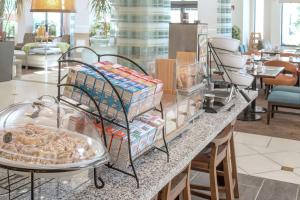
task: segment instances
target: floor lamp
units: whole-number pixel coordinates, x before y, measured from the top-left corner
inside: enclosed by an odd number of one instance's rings
[[[62,17],[63,19],[63,13],[74,13],[75,11],[75,0],[32,0],[31,11],[32,12],[45,12],[46,14],[45,22],[46,32],[48,32],[48,20],[47,13],[49,12],[53,12],[62,13]],[[62,19],[61,27],[61,35],[62,33],[63,21]]]

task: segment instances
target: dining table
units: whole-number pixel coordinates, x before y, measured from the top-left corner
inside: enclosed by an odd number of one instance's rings
[[[260,51],[259,49],[260,56],[263,57],[265,56],[263,55],[267,55],[271,56],[286,54],[293,55],[293,57],[296,57],[300,55],[300,49],[282,49],[284,50],[276,49],[261,49]]]
[[[257,89],[257,83],[256,79],[259,78],[276,78],[280,73],[284,71],[285,67],[280,67],[262,66],[261,68],[254,64],[255,65],[248,66],[246,67],[247,73],[255,77],[253,82],[252,83],[252,87],[251,89],[256,91]],[[240,116],[239,114],[238,120],[245,121],[258,121],[262,119],[261,115],[258,114],[266,112],[266,109],[258,106],[256,104],[256,98],[244,111]]]

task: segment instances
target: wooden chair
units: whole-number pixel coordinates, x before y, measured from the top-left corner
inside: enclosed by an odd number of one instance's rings
[[[232,200],[239,197],[237,174],[235,154],[234,144],[233,137],[233,124],[230,124],[220,133],[202,153],[198,154],[192,162],[191,169],[197,171],[207,173],[209,173],[210,181],[210,186],[206,186],[191,184],[191,193],[196,196],[212,200],[220,200],[219,190],[226,193],[226,200]],[[224,178],[225,186],[219,186],[218,181],[219,177]],[[220,166],[225,170],[219,171]],[[210,194],[206,193],[210,190]]]
[[[293,53],[281,52],[280,55],[280,57],[295,57],[295,53]]]
[[[287,62],[276,60],[272,60],[274,61],[268,61],[264,63],[265,66],[284,67],[285,69],[285,73],[283,73],[279,74],[276,78],[264,78],[263,81],[265,83],[268,97],[270,90],[273,86],[278,86],[283,85],[288,86],[292,86],[296,85],[298,79],[298,75],[297,68],[294,64]]]
[[[15,47],[15,50],[22,50],[23,46],[28,43],[33,43],[35,42],[35,38],[36,34],[34,33],[25,33],[23,39],[23,43],[17,43]]]
[[[253,32],[250,34],[249,45],[249,50],[258,50],[259,42],[262,40],[261,33],[257,33]]]
[[[173,200],[178,199],[181,194],[183,198],[181,199],[186,200],[191,200],[190,181],[190,177],[191,167],[190,163],[184,170],[169,183],[167,184],[161,192],[158,199],[163,200]]]

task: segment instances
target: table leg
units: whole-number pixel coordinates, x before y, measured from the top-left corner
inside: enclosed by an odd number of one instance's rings
[[[262,117],[260,115],[256,114],[256,99],[251,103],[251,105],[249,106],[238,116],[238,120],[243,121],[258,121],[262,119]],[[255,90],[257,89],[256,80],[255,78],[252,84],[252,89]]]

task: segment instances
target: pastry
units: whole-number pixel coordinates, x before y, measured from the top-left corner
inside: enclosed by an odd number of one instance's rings
[[[85,160],[92,159],[96,154],[96,150],[91,146],[86,141],[81,138],[72,135],[65,131],[61,130],[57,130],[31,124],[26,124],[25,126],[8,130],[12,136],[11,140],[0,140],[0,156],[7,159],[24,162],[31,164],[41,164],[45,165],[50,164],[64,164],[78,162]],[[0,137],[4,137],[7,131],[0,131]]]

